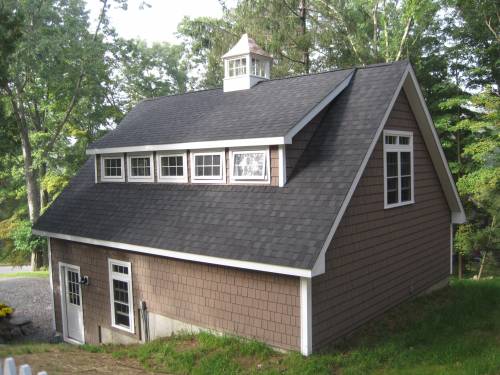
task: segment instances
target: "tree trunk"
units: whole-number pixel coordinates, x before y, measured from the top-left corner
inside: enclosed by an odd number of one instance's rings
[[[299,5],[300,23],[301,33],[304,38],[306,37],[307,31],[307,17],[306,0],[301,0]],[[310,70],[310,58],[309,47],[306,47],[303,52],[303,60],[305,73],[308,74]]]
[[[31,145],[29,138],[28,130],[25,126],[21,125],[20,128],[21,141],[24,164],[28,204],[29,216],[31,223],[33,223],[40,217],[40,191],[36,173],[33,167],[33,161]],[[38,250],[31,253],[31,267],[33,271],[37,270],[43,266],[43,257],[42,251]]]

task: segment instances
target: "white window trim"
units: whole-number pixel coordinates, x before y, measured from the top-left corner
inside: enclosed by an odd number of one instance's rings
[[[131,264],[132,263],[108,258],[108,277],[110,293],[111,317],[112,327],[134,334],[135,332],[134,307],[132,289],[132,273]],[[128,283],[129,305],[129,315],[130,327],[128,328],[124,326],[116,324],[115,319],[114,297],[113,282],[114,279],[127,282]],[[112,267],[114,265],[128,267],[128,274],[117,273],[113,272]]]
[[[390,130],[384,130],[382,139],[383,143],[383,153],[384,175],[384,209],[388,209],[398,207],[414,204],[414,167],[413,144],[413,132]],[[387,201],[387,171],[386,156],[387,152],[398,152],[398,202],[389,204]],[[401,202],[401,189],[400,166],[400,152],[410,152],[411,172],[411,199],[408,201]],[[409,144],[407,145],[393,144],[385,144],[385,136],[402,136],[409,137]]]
[[[128,182],[154,182],[154,167],[153,154],[151,153],[144,153],[142,154],[131,154],[127,155],[127,166]],[[132,165],[131,160],[134,158],[149,158],[150,160],[150,176],[132,176],[131,169],[132,171]]]
[[[157,153],[156,158],[158,182],[186,183],[188,182],[187,154],[185,150],[184,152],[161,152]],[[183,176],[162,176],[161,171],[162,173],[161,162],[161,157],[168,157],[170,156],[182,156],[183,160]]]
[[[101,169],[100,178],[102,182],[124,182],[125,180],[124,160],[124,156],[122,155],[116,155],[102,156],[101,154]],[[120,177],[116,176],[105,176],[105,160],[109,160],[107,159],[120,159],[121,161],[121,175]]]
[[[191,183],[214,184],[226,184],[226,169],[225,150],[218,149],[216,150],[194,150],[190,152],[191,176]],[[205,176],[195,176],[195,157],[201,155],[220,155],[221,159],[221,177]]]
[[[258,184],[263,184],[270,183],[270,152],[269,147],[265,148],[261,148],[229,149],[229,167],[230,182],[233,183]],[[240,177],[234,176],[234,154],[256,153],[254,152],[261,152],[265,154],[266,161],[264,178],[260,177]]]

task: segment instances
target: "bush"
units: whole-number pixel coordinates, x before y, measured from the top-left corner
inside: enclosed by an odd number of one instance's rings
[[[11,236],[13,243],[13,249],[9,258],[10,261],[14,264],[25,264],[30,258],[32,252],[45,252],[47,247],[46,239],[42,237],[34,235],[32,232],[32,226],[30,221],[24,220],[18,223],[13,230]]]

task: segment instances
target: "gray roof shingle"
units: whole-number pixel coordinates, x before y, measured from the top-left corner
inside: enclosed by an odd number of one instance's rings
[[[88,149],[168,144],[235,139],[282,137],[313,108],[352,73],[353,68],[322,73],[260,82],[250,90],[237,91],[225,93],[220,89],[208,90],[144,100],[134,107],[125,117],[117,128],[92,144]]]
[[[373,138],[408,63],[400,62],[357,69],[348,87],[332,103],[288,182],[285,187],[260,186],[163,184],[131,184],[117,183],[95,184],[93,159],[89,160],[60,196],[37,222],[34,228],[44,231],[176,251],[306,269],[312,268]],[[153,117],[164,101],[144,101]],[[285,110],[279,130],[291,127],[291,118]],[[226,102],[219,92],[210,92],[210,100]],[[288,97],[293,96],[286,86],[287,79],[277,81]],[[205,109],[210,121],[225,120]],[[190,139],[199,139],[199,135],[191,127],[188,133]],[[127,140],[126,134],[120,133],[119,137],[105,138]],[[208,134],[199,121],[198,128],[202,134]],[[257,125],[259,136],[265,132],[264,127]],[[291,86],[297,85],[297,77],[289,80]],[[313,90],[303,87],[300,95]],[[221,113],[219,106],[214,105],[214,112]],[[244,129],[238,127],[233,131],[242,133]],[[333,87],[323,87],[324,93]],[[313,76],[326,78],[329,74]],[[255,132],[247,135],[255,138]]]

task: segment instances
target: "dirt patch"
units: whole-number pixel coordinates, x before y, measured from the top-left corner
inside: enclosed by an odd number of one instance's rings
[[[114,359],[111,354],[103,353],[91,353],[83,351],[77,352],[51,352],[21,355],[14,357],[18,366],[26,363],[32,367],[32,371],[35,375],[39,371],[47,371],[49,375],[83,374],[139,374],[137,375],[154,374],[147,371],[137,362],[131,359]]]

